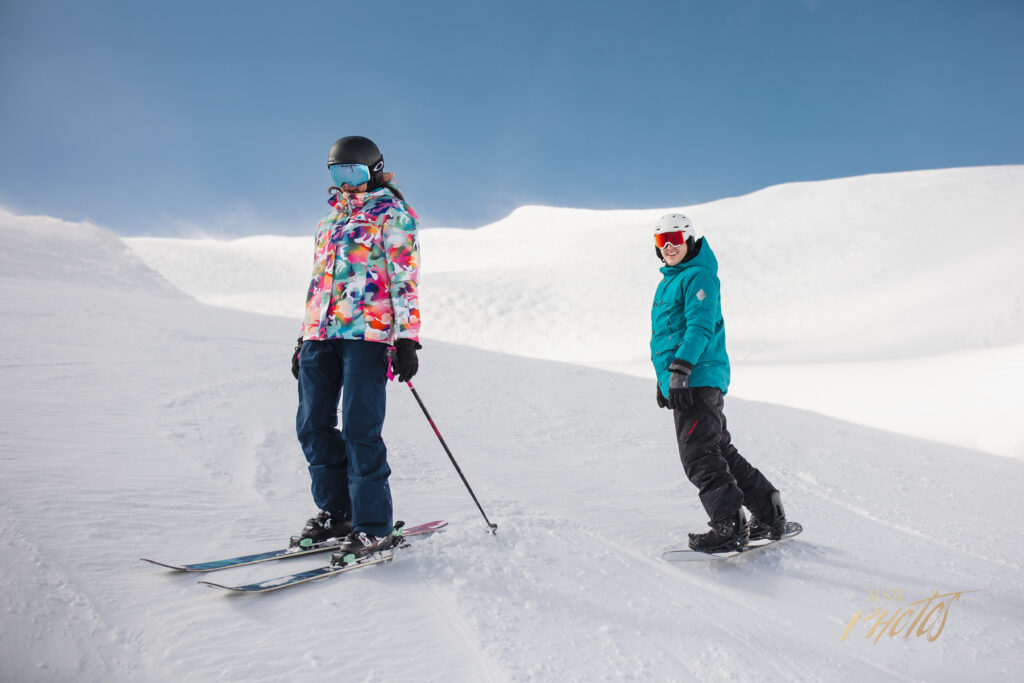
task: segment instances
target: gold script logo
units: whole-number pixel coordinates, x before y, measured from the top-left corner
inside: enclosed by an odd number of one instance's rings
[[[946,624],[952,604],[963,594],[976,591],[960,591],[941,594],[937,591],[928,598],[909,603],[903,603],[905,592],[897,589],[890,592],[872,589],[869,593],[873,602],[880,603],[869,615],[864,611],[859,611],[851,618],[840,640],[845,640],[858,623],[871,624],[870,629],[865,635],[866,639],[874,636],[875,645],[886,632],[891,639],[902,634],[905,640],[913,634],[917,637],[926,636],[928,641],[933,642],[940,636]]]

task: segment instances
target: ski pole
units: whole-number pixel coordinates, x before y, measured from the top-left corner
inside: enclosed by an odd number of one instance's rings
[[[489,532],[493,534],[496,533],[497,525],[490,522],[487,516],[450,450],[435,424],[422,400],[410,380],[407,384],[448,456],[486,522]]]

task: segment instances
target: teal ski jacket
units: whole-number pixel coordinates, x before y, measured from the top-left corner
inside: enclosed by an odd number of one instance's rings
[[[691,259],[675,266],[665,266],[660,269],[663,277],[656,290],[652,308],[651,358],[657,374],[659,388],[664,396],[668,397],[670,377],[669,366],[676,358],[693,365],[690,387],[716,387],[726,394],[730,379],[730,366],[726,349],[724,325],[721,308],[718,262],[706,239],[702,237],[697,255]]]

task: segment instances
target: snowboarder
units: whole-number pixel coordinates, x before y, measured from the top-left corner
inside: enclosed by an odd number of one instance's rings
[[[321,511],[300,531],[300,537],[317,542],[331,538],[344,538],[340,551],[361,555],[391,547],[396,543],[386,450],[381,434],[384,419],[389,351],[394,343],[393,368],[399,380],[407,383],[418,371],[419,328],[417,215],[405,201],[390,172],[385,172],[382,154],[374,142],[365,137],[351,136],[338,139],[329,150],[328,167],[333,182],[328,202],[332,210],[316,226],[312,276],[307,295],[302,333],[292,357],[292,371],[298,382],[297,436],[309,465],[314,502]],[[341,397],[341,430],[336,414]]]
[[[713,553],[742,549],[749,540],[781,538],[787,523],[778,490],[736,450],[726,426],[723,398],[728,389],[730,373],[721,308],[717,261],[705,237],[698,240],[691,221],[682,214],[667,214],[658,220],[654,233],[657,257],[665,264],[660,268],[663,278],[657,288],[653,302],[651,352],[657,376],[657,406],[672,409],[679,452],[686,476],[698,488],[700,499],[710,520],[710,532],[689,535],[690,549]],[[743,510],[744,505],[752,512],[749,526]]]

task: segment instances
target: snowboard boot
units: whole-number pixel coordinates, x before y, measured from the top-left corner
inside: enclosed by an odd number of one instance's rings
[[[780,540],[785,531],[787,522],[785,512],[781,502],[781,494],[777,490],[772,492],[766,514],[762,516],[752,511],[750,522],[749,541],[767,539]]]
[[[377,552],[392,549],[400,545],[403,539],[402,530],[404,522],[396,522],[394,529],[389,533],[381,537],[377,537],[371,534],[354,530],[346,536],[338,550],[332,554],[331,563],[334,566],[344,565]]]
[[[746,515],[741,508],[727,517],[709,522],[712,531],[701,534],[689,533],[689,547],[693,550],[708,553],[713,553],[739,551],[745,547],[748,541],[749,530]]]
[[[341,539],[347,537],[352,531],[352,522],[342,517],[337,517],[326,511],[320,511],[316,517],[309,519],[298,536],[292,536],[291,547],[299,546],[305,547],[334,538]]]

